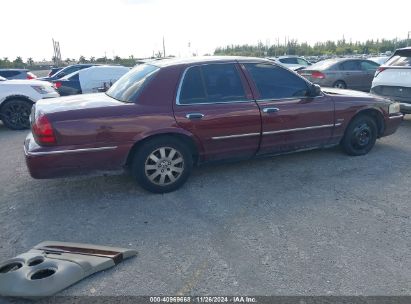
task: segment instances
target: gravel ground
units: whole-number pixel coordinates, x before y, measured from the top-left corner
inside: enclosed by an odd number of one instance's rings
[[[144,192],[128,175],[83,177],[51,180],[35,180],[30,177],[25,166],[22,144],[27,132],[10,131],[0,124],[0,260],[4,260],[26,251],[39,242],[49,240],[80,242],[136,248],[140,255],[111,269],[94,275],[63,291],[60,295],[335,295],[411,295],[411,198],[411,116],[408,116],[396,134],[378,141],[371,153],[362,157],[348,157],[337,148],[293,154],[265,159],[198,168],[183,188],[173,193],[156,195]]]

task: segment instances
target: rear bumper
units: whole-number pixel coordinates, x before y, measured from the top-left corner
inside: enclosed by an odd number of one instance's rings
[[[125,147],[113,146],[89,147],[42,147],[35,142],[31,132],[27,137],[24,143],[24,150],[27,168],[32,177],[38,179],[42,179],[67,176],[91,173],[93,172],[117,170],[122,169],[128,154],[129,149]]]
[[[385,129],[383,135],[383,136],[387,136],[392,134],[395,133],[398,128],[403,120],[404,115],[403,114],[399,114],[397,115],[389,116],[387,120],[386,118],[385,125]]]

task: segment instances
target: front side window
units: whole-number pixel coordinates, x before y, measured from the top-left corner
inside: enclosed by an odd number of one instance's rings
[[[213,103],[217,103],[239,101],[247,101],[241,79],[235,64],[210,64],[208,65],[198,66],[189,68],[185,74],[181,88],[179,99],[180,104]]]
[[[362,70],[367,71],[373,71],[378,70],[376,69],[380,66],[378,64],[370,61],[362,61],[361,64]]]
[[[156,73],[161,69],[156,66],[148,64],[142,64],[138,65],[124,75],[114,83],[106,93],[109,96],[115,99],[125,102],[134,102],[143,87],[149,80],[153,78]]]
[[[260,99],[277,99],[294,98],[305,97],[309,95],[309,91],[307,83],[302,78],[287,70],[278,66],[265,63],[250,63],[248,64],[244,64],[254,81],[260,94]]]

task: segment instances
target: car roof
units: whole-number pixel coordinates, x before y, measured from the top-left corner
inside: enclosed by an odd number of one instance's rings
[[[148,64],[160,67],[174,66],[179,65],[192,65],[206,63],[230,63],[238,61],[239,62],[255,61],[262,62],[269,62],[269,60],[261,58],[254,57],[234,56],[197,56],[199,57],[177,58],[171,58],[148,62],[146,63]]]
[[[7,68],[0,68],[0,71],[23,71],[21,72],[25,71],[28,71],[28,69],[21,69]]]

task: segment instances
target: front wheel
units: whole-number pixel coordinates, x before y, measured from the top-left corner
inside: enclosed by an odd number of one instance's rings
[[[184,184],[190,175],[193,165],[193,159],[190,149],[181,141],[171,137],[164,136],[147,141],[142,146],[138,148],[132,163],[132,173],[142,187],[150,192],[159,193],[166,193],[176,190]]]
[[[375,144],[377,137],[377,131],[378,133],[377,125],[374,119],[368,116],[364,115],[360,115],[353,119],[347,128],[344,136],[341,142],[341,145],[344,151],[349,155],[356,156],[365,155],[372,149]]]
[[[20,130],[29,128],[30,124],[29,121],[29,117],[31,112],[32,104],[27,101],[18,99],[8,100],[2,107],[1,110],[1,117],[5,126],[13,130]]]

